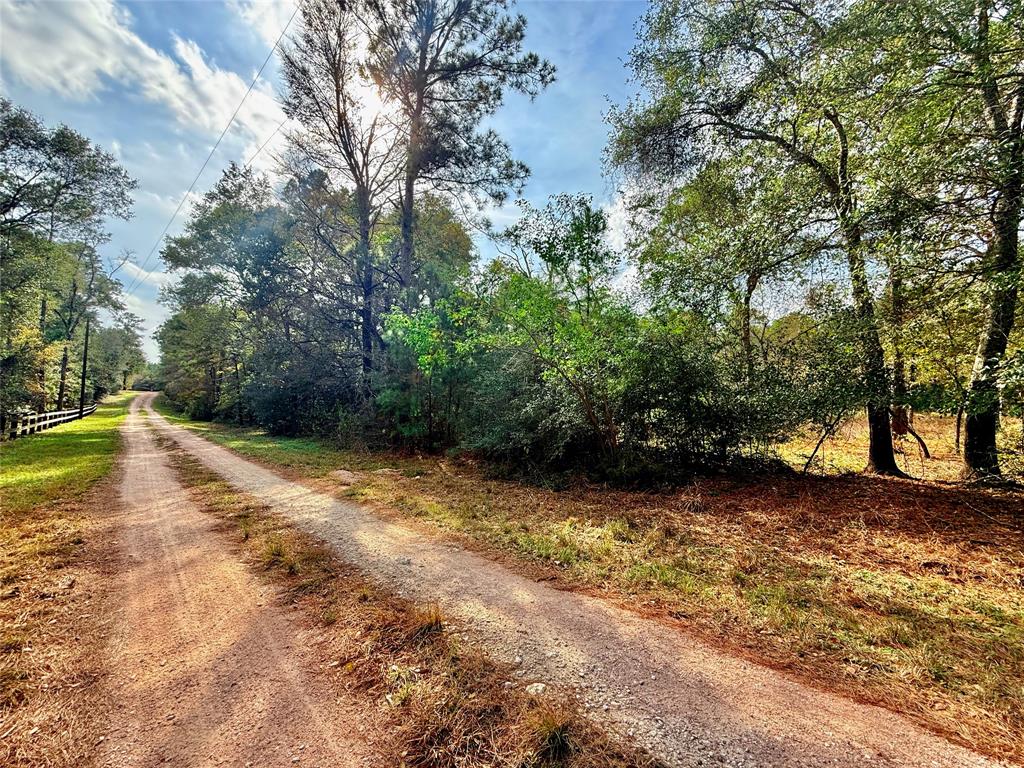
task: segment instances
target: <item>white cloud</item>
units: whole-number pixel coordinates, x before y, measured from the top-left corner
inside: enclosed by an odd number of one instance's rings
[[[626,251],[632,234],[631,219],[628,208],[628,201],[626,195],[620,193],[612,202],[602,207],[606,217],[607,227],[605,238],[608,244],[617,252],[623,255]]]
[[[124,297],[124,302],[128,311],[140,318],[142,323],[143,348],[147,358],[151,361],[159,360],[159,348],[154,336],[156,329],[166,320],[169,315],[167,308],[155,301],[142,298],[129,294]]]
[[[134,284],[142,284],[151,286],[157,288],[162,288],[172,284],[175,280],[173,276],[166,272],[162,272],[157,270],[147,270],[132,262],[125,262],[121,270],[124,274],[122,281],[126,286]]]
[[[239,17],[269,46],[274,45],[294,12],[297,4],[291,0],[229,0],[228,4]]]
[[[236,73],[212,66],[196,42],[174,37],[173,54],[153,49],[133,31],[133,16],[111,0],[83,0],[79,2],[49,2],[45,0],[0,0],[3,23],[0,33],[0,60],[6,77],[18,80],[30,88],[49,91],[69,100],[84,100],[97,97],[117,82],[150,101],[169,109],[179,125],[215,135],[220,133],[251,82]],[[255,87],[234,121],[247,140],[262,142],[284,118],[269,83],[262,82]]]

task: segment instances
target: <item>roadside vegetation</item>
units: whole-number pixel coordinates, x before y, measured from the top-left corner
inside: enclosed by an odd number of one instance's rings
[[[1024,136],[1020,26],[1012,3],[851,1],[847,2],[650,2],[628,62],[638,94],[610,108],[606,166],[620,197],[605,205],[571,190],[550,190],[548,200],[520,200],[517,220],[500,230],[481,220],[479,211],[523,189],[528,172],[504,137],[484,126],[510,93],[542,99],[557,73],[541,52],[529,51],[526,20],[503,3],[413,3],[398,11],[318,0],[304,4],[281,54],[283,107],[295,126],[275,179],[232,164],[193,207],[181,235],[168,241],[161,254],[176,279],[164,295],[171,314],[159,331],[162,387],[189,415],[381,450],[463,453],[524,475],[578,474],[621,487],[684,483],[703,472],[762,472],[770,483],[777,455],[797,443],[802,465],[829,463],[836,430],[858,414],[866,423],[859,453],[846,466],[884,476],[913,475],[918,421],[937,413],[958,420],[955,479],[993,483],[1018,477],[1023,388],[1018,319]]]
[[[0,425],[7,423],[8,416],[28,411],[41,412],[76,408],[83,394],[86,405],[127,387],[130,379],[145,366],[139,331],[142,321],[126,310],[124,286],[117,277],[129,254],[114,257],[104,250],[111,237],[105,229],[110,219],[130,219],[135,184],[116,158],[67,125],[47,126],[33,114],[0,96],[0,268],[4,274],[0,292],[0,357],[3,374],[0,378]],[[80,387],[83,366],[85,370],[84,389]]]
[[[263,576],[283,589],[284,598],[297,605],[308,621],[319,627],[324,639],[318,651],[334,685],[364,699],[384,738],[369,733],[370,742],[383,751],[389,764],[413,767],[452,768],[468,765],[489,765],[513,768],[636,768],[655,765],[645,756],[617,746],[575,710],[570,701],[526,694],[511,667],[494,663],[459,641],[458,632],[436,606],[421,606],[372,584],[326,547],[273,514],[257,500],[233,488],[194,459],[162,440],[164,447],[170,449],[174,467],[200,507],[222,520],[221,530],[228,535],[243,558]]]
[[[101,543],[105,516],[96,511],[110,508],[117,492],[110,480],[120,443],[118,431],[132,395],[127,393],[108,398],[93,415],[38,434],[0,444],[0,683],[0,764],[26,766],[80,766],[93,747],[93,734],[87,722],[92,685],[101,674],[100,659],[105,571],[111,555],[108,543]]]
[[[883,479],[854,474],[827,477],[780,475],[773,479],[706,477],[681,488],[658,491],[623,491],[579,481],[557,490],[493,477],[486,464],[435,457],[343,450],[325,441],[270,436],[260,429],[186,420],[159,397],[158,411],[236,452],[339,495],[373,505],[383,514],[396,515],[574,589],[597,593],[651,616],[676,623],[722,647],[793,672],[819,686],[903,712],[932,729],[989,754],[1022,759],[1019,735],[1024,725],[1024,549],[1024,498],[1019,492]]]

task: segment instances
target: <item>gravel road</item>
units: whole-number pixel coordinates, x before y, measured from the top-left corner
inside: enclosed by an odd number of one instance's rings
[[[303,629],[276,599],[278,593],[255,578],[214,529],[215,520],[194,506],[157,444],[135,399],[123,429],[126,446],[122,460],[121,508],[115,529],[127,565],[112,586],[117,607],[106,662],[110,673],[105,685],[107,731],[98,735],[98,765],[124,767],[165,766],[379,766],[358,732],[355,708],[336,698],[317,676]]]

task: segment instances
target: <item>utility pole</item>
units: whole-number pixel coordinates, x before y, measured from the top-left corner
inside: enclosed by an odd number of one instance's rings
[[[79,418],[84,417],[86,379],[88,358],[90,327],[91,318],[87,317],[86,320],[83,357],[81,374],[80,391]]]
[[[39,369],[39,377],[40,395],[38,412],[45,413],[47,408],[46,377],[46,369],[47,363],[44,361]],[[43,298],[40,305],[40,313],[39,328],[40,338],[45,344],[46,336],[47,299]]]

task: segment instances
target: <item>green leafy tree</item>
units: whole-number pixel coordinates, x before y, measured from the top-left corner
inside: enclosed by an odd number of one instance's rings
[[[491,267],[495,285],[491,306],[501,327],[500,342],[525,349],[539,367],[541,379],[566,393],[580,413],[600,454],[610,463],[618,460],[621,446],[620,405],[624,381],[622,374],[625,353],[636,334],[636,316],[610,286],[620,258],[606,243],[607,219],[586,197],[563,195],[539,211],[524,204],[524,217],[501,236],[508,247],[507,256]]]
[[[939,2],[876,0],[862,6],[869,28],[875,29],[874,48],[885,54],[891,83],[886,95],[890,118],[915,138],[906,144],[915,147],[922,186],[942,201],[932,216],[949,235],[936,245],[947,253],[955,270],[965,275],[964,285],[981,282],[981,317],[968,389],[964,460],[966,477],[1000,475],[997,441],[1000,405],[998,375],[1014,329],[1020,282],[1020,237],[1024,182],[1024,36],[1020,4],[1014,0],[943,0]]]
[[[128,218],[131,214],[131,192],[136,185],[114,157],[68,126],[47,127],[35,116],[6,99],[0,100],[0,248],[2,349],[0,353],[4,375],[20,380],[4,388],[5,395],[0,410],[4,413],[31,405],[43,412],[55,397],[58,409],[64,407],[68,398],[68,373],[74,344],[84,325],[83,319],[102,309],[118,310],[120,286],[114,278],[117,266],[102,259],[97,250],[108,238],[103,225],[109,217]],[[63,348],[56,364],[54,344]],[[57,365],[56,384],[51,373]]]
[[[889,420],[890,384],[870,280],[872,257],[869,224],[876,191],[872,184],[872,151],[878,140],[860,108],[871,95],[871,77],[865,78],[865,56],[851,47],[844,2],[710,2],[703,0],[657,2],[648,14],[632,58],[633,69],[650,98],[613,113],[612,161],[640,176],[649,172],[668,180],[694,174],[718,156],[735,156],[755,146],[803,176],[832,222],[833,235],[844,251],[853,304],[860,324],[861,368],[868,394],[867,411],[870,431],[869,468],[878,473],[902,475],[895,461]]]
[[[69,127],[63,125],[49,129],[35,116],[5,98],[0,100],[0,154],[4,160],[0,168],[0,232],[6,239],[25,232],[49,240],[96,240],[104,218],[128,218],[131,214],[131,192],[136,185],[115,158]]]

